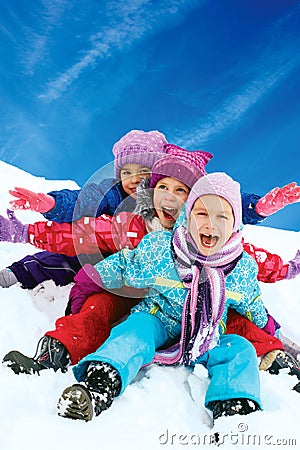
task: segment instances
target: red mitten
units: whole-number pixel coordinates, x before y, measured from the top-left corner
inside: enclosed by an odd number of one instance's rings
[[[43,193],[36,193],[32,191],[22,188],[16,187],[15,190],[9,190],[9,193],[15,197],[17,197],[17,200],[13,200],[9,202],[10,207],[15,210],[21,209],[24,210],[31,210],[36,211],[41,213],[45,213],[51,210],[55,205],[55,199],[51,196],[47,194]]]
[[[288,205],[300,201],[300,186],[297,186],[297,182],[293,182],[281,188],[276,187],[269,192],[264,196],[260,198],[256,205],[256,212],[260,215],[266,217],[278,211]]]

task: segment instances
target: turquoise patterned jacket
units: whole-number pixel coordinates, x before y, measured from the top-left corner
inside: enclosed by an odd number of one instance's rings
[[[107,289],[118,289],[124,286],[130,286],[141,289],[148,288],[148,292],[143,299],[132,311],[141,311],[154,314],[164,323],[168,334],[171,339],[179,336],[181,331],[181,320],[184,302],[187,294],[187,290],[179,276],[173,256],[171,244],[173,232],[164,231],[152,232],[145,236],[137,247],[133,250],[125,249],[108,257],[94,266],[101,278],[103,287]],[[220,332],[224,334],[226,327],[227,308],[231,307],[261,328],[267,323],[267,314],[261,298],[261,294],[257,279],[257,265],[253,258],[244,251],[242,256],[235,268],[226,278],[225,282],[226,290],[226,304],[220,324]]]

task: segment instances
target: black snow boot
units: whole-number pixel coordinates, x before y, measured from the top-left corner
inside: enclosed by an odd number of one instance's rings
[[[300,380],[300,368],[295,366],[293,367],[292,367],[289,374],[292,375],[296,375],[299,380]],[[300,393],[300,382],[297,383],[299,384],[296,384],[293,388],[296,392]]]
[[[58,411],[58,415],[73,419],[78,419],[86,421],[90,421],[94,415],[97,416],[110,407],[115,397],[118,396],[121,390],[121,379],[118,371],[109,364],[104,362],[92,362],[87,369],[87,374],[85,380],[85,384],[75,384],[65,389],[59,399],[57,407]]]
[[[44,369],[52,369],[56,371],[60,369],[62,372],[66,372],[70,363],[70,356],[65,346],[61,342],[54,338],[45,335],[39,342],[34,357],[28,357],[18,351],[12,351],[5,355],[3,361],[4,364],[9,367],[17,374],[21,373],[30,374],[38,373]]]
[[[299,393],[300,393],[300,382],[294,386],[293,389],[294,390]]]
[[[298,361],[295,360],[292,355],[285,351],[280,351],[276,356],[274,360],[270,366],[267,370],[269,373],[274,374],[279,374],[279,371],[284,368],[288,368],[292,371],[293,367],[298,367]]]
[[[222,416],[230,416],[238,414],[241,415],[246,415],[256,411],[260,410],[259,406],[255,401],[245,398],[239,398],[235,399],[230,399],[226,400],[214,401],[209,403],[209,407],[212,411],[213,415],[213,420],[215,420]]]

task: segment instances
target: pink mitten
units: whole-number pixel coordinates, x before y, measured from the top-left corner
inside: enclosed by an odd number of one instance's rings
[[[264,196],[260,198],[256,205],[256,212],[260,215],[266,217],[278,211],[288,205],[300,201],[300,186],[297,186],[297,182],[293,182],[281,188],[276,187],[269,192]]]
[[[45,213],[51,210],[55,205],[55,199],[51,196],[47,194],[41,193],[36,193],[32,191],[22,188],[16,187],[15,190],[9,190],[9,193],[15,197],[17,197],[17,200],[13,200],[9,202],[10,207],[15,210],[19,209],[26,210],[28,209],[42,213]]]

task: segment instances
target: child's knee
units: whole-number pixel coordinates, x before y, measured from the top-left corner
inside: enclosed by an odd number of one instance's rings
[[[154,315],[142,312],[137,312],[132,314],[131,314],[127,320],[129,325],[138,333],[140,337],[144,336],[148,339],[151,335],[153,337],[153,341],[155,348],[157,348],[163,345],[167,338],[167,334],[164,326],[160,320],[154,316]]]
[[[248,340],[241,336],[232,334],[233,335],[227,335],[229,339],[230,345],[230,346],[235,347],[233,348],[234,352],[241,354],[241,353],[245,353],[251,357],[256,358],[256,352],[254,347],[251,342],[248,341]]]

